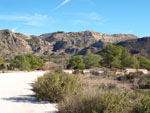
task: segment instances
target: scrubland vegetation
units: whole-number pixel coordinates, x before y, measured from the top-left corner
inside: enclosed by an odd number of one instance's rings
[[[79,70],[85,69],[89,69],[97,67],[102,67],[120,69],[130,68],[141,69],[145,69],[150,70],[150,60],[145,58],[141,56],[131,56],[126,49],[120,46],[112,45],[108,45],[102,49],[98,54],[93,54],[88,52],[83,56],[77,55],[79,56],[74,56],[69,59],[63,58],[63,62],[67,62],[66,67],[70,69],[75,69],[75,74],[68,74],[62,71],[57,70],[52,72],[52,71],[37,79],[33,85],[33,90],[38,100],[45,101],[54,102],[58,103],[58,112],[61,113],[150,113],[150,74],[145,75],[141,72],[131,73],[122,75],[118,75],[109,73],[104,73],[100,74],[99,72],[93,69],[89,74],[84,74]],[[18,55],[13,59],[8,61],[10,65],[9,69],[30,70],[39,70],[43,68],[45,61],[54,60],[55,58],[36,57],[32,55]],[[0,67],[4,69],[4,61],[0,58]],[[61,60],[55,60],[55,63],[59,64]]]
[[[150,87],[146,87],[150,85],[150,75],[143,75],[142,73],[138,73],[126,75],[124,75],[125,79],[119,79],[118,81],[118,77],[123,77],[119,75],[114,76],[102,75],[94,75],[91,73],[87,74],[83,74],[69,75],[68,74],[63,72],[64,71],[57,71],[55,72],[51,72],[46,74],[42,77],[38,78],[34,85],[33,86],[33,90],[39,100],[43,100],[53,102],[57,102],[58,104],[58,113],[149,113],[150,111],[150,105],[149,103],[150,99],[150,95],[149,91]]]
[[[63,98],[63,97],[68,94],[72,94],[73,95],[78,93],[78,90],[80,90],[80,84],[78,82],[78,76],[74,75],[70,75],[62,71],[57,71],[59,72],[53,72],[45,74],[43,77],[38,78],[38,80],[34,83],[33,87],[33,91],[36,93],[36,97],[40,100],[43,100],[53,102],[58,102],[64,99]]]
[[[22,70],[20,71],[28,70],[26,71],[35,70],[39,70],[43,69],[44,63],[43,59],[42,59],[38,57],[33,56],[35,55],[30,54],[28,55],[18,55],[14,58],[13,59],[9,59],[5,60],[1,58],[0,61],[0,69],[2,70],[6,69],[5,70],[7,69],[8,70]],[[7,64],[9,65],[4,65]]]
[[[38,99],[53,102],[58,102],[58,113],[150,113],[150,75],[145,75],[141,72],[130,73],[123,75],[117,75],[109,73],[104,73],[100,74],[95,70],[90,71],[91,73],[86,74],[80,73],[82,72],[77,70],[82,69],[87,69],[96,67],[117,68],[119,69],[132,68],[138,69],[141,68],[150,70],[150,60],[145,58],[141,56],[136,57],[130,55],[126,49],[120,46],[111,45],[107,45],[102,51],[100,51],[99,55],[95,55],[89,52],[84,56],[75,56],[70,59],[68,63],[67,68],[74,69],[78,69],[75,71],[76,75],[69,75],[61,71],[57,72],[48,73],[38,79],[33,86],[33,90],[35,93]]]
[[[91,53],[87,52],[87,54],[86,55],[82,57],[83,56],[75,56],[69,60],[68,68],[78,69],[82,69],[95,67],[99,67],[116,68],[122,69],[127,68],[134,68],[138,69],[139,68],[150,69],[150,60],[145,58],[145,57],[140,56],[136,57],[130,55],[126,49],[121,46],[112,45],[108,45],[101,51],[100,51],[99,55],[95,55]]]

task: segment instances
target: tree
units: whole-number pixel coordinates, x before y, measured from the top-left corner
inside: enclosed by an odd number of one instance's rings
[[[138,58],[136,58],[132,56],[128,56],[123,59],[122,60],[122,65],[123,69],[124,67],[133,68],[139,68],[139,63],[137,59]]]
[[[11,63],[12,67],[17,68],[21,70],[30,70],[31,69],[31,65],[30,65],[29,61],[25,55],[19,55],[15,57],[14,60],[11,61]]]
[[[3,58],[0,57],[0,65],[3,64]]]
[[[78,69],[85,69],[85,65],[84,60],[81,56],[75,56],[69,60],[69,63],[67,67],[69,68]]]
[[[31,54],[27,56],[29,62],[31,66],[32,71],[33,70],[36,70],[42,68],[44,64],[42,59],[36,57]]]
[[[18,68],[20,70],[35,70],[42,69],[43,65],[44,65],[44,61],[40,58],[36,57],[31,54],[29,55],[19,55],[14,58],[11,62],[11,67],[16,68]]]
[[[118,68],[122,68],[121,60],[119,59],[117,58],[119,57],[114,57],[113,60],[110,65],[112,67]]]
[[[121,63],[120,59],[122,58],[122,51],[123,47],[119,46],[111,45],[112,44],[108,45],[100,52],[102,53],[100,53],[103,58],[103,61],[102,59],[101,63],[103,66],[111,68],[112,67],[121,68]]]
[[[100,66],[99,61],[100,63],[100,59],[99,56],[97,56],[91,53],[87,52],[84,58],[84,62],[87,69],[88,68],[96,67]]]
[[[139,64],[137,59],[136,58],[131,56],[125,48],[121,46],[112,45],[108,45],[101,51],[100,55],[101,54],[103,58],[101,62],[101,63],[103,66],[111,68],[111,67],[120,68],[130,67],[131,68],[139,68]]]
[[[139,62],[140,68],[150,69],[150,60],[147,59],[141,56],[140,56],[137,58]]]
[[[3,58],[0,57],[0,70],[5,69],[6,68],[3,61]]]

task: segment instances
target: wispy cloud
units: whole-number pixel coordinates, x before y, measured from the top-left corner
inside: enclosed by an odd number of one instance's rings
[[[41,26],[46,25],[47,22],[53,22],[54,20],[50,17],[47,15],[36,14],[32,15],[0,15],[0,20],[9,21],[18,21],[25,25],[36,26]]]
[[[72,0],[64,0],[61,4],[56,7],[55,10],[63,6]]]
[[[102,18],[99,14],[94,12],[95,13],[91,13],[87,14],[87,16],[89,19],[98,21],[102,19]]]
[[[78,19],[73,20],[72,22],[76,25],[88,26],[93,25],[100,25],[105,24],[106,21],[108,21],[108,19],[103,18],[100,14],[95,12],[90,12],[92,13],[75,13],[70,15],[73,16],[74,16]]]

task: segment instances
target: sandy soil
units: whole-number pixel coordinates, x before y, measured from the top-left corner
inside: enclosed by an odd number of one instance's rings
[[[47,102],[40,102],[35,99],[34,94],[31,90],[32,87],[31,86],[38,76],[42,76],[45,72],[39,71],[35,71],[37,72],[23,72],[5,73],[0,73],[0,113],[54,113],[57,111],[56,106],[56,104],[51,104]]]

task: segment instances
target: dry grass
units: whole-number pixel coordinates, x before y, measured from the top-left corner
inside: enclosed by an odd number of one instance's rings
[[[85,74],[87,75],[80,75],[80,81],[86,85],[84,86],[91,88],[91,89],[97,87],[101,86],[101,84],[105,84],[106,85],[111,84],[115,84],[117,88],[121,89],[122,90],[131,90],[132,88],[132,84],[127,83],[118,81],[113,77],[103,77],[103,75],[101,76],[96,76],[89,74]]]
[[[119,81],[117,80],[117,76],[106,76],[101,74],[99,75],[94,73],[93,75],[91,74],[86,74],[82,75],[81,73],[79,76],[81,84],[82,83],[84,83],[83,90],[77,95],[66,95],[65,99],[60,103],[59,102],[58,107],[59,113],[150,113],[150,109],[149,105],[150,95],[149,91],[139,89],[137,90],[133,89],[134,84],[128,81]],[[150,83],[148,79],[144,77],[141,82],[142,85],[148,84],[149,85]],[[133,79],[135,80],[137,76],[136,75]],[[131,80],[132,78],[132,76],[131,75]]]

